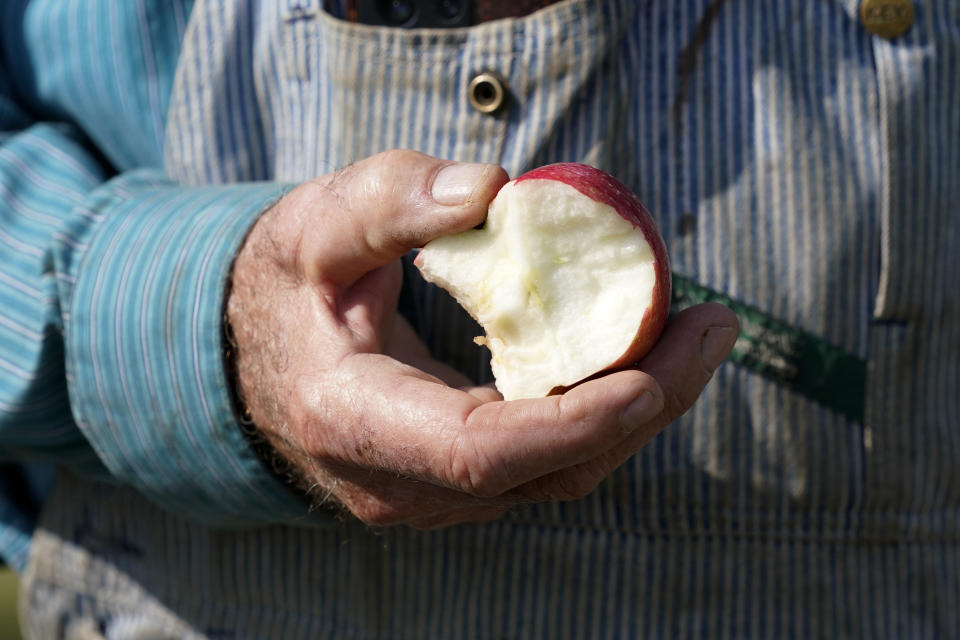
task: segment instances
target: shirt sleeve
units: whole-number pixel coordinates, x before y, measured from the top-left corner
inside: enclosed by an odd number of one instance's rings
[[[79,257],[61,243],[62,264],[75,263],[75,277],[65,286],[66,377],[78,426],[113,477],[136,488],[170,510],[216,525],[287,521],[307,516],[307,502],[279,482],[254,454],[237,423],[224,366],[223,312],[232,261],[255,218],[282,195],[286,187],[273,183],[186,187],[169,184],[161,177],[144,171],[117,178],[87,198],[84,214],[95,223]]]
[[[171,183],[158,171],[139,170],[113,176],[83,135],[74,127],[32,122],[0,88],[0,439],[0,461],[51,463],[84,475],[128,484],[171,511],[218,527],[309,519],[306,502],[274,476],[253,453],[236,421],[223,362],[222,316],[232,261],[256,217],[282,195],[286,186],[274,183],[184,187]],[[30,525],[5,515],[0,504],[0,522],[14,523],[21,532]]]

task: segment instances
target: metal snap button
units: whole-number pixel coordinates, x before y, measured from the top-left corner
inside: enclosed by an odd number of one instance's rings
[[[914,23],[914,3],[910,0],[863,0],[860,5],[860,19],[865,28],[872,34],[888,39],[894,39],[906,33]]]
[[[507,99],[507,92],[505,86],[505,82],[501,76],[495,72],[486,71],[478,74],[470,81],[468,88],[468,98],[472,107],[481,113],[492,114],[500,110],[504,105]]]

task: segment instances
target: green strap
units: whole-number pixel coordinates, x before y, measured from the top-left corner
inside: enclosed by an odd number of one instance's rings
[[[676,313],[695,304],[706,302],[717,302],[730,308],[737,314],[740,324],[740,333],[730,357],[731,361],[797,392],[859,423],[863,423],[864,417],[866,374],[866,363],[854,355],[827,343],[812,334],[787,324],[723,294],[701,286],[682,276],[674,273],[671,313]]]

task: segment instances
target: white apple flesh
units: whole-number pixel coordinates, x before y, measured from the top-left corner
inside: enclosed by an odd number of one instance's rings
[[[602,371],[628,366],[640,359],[658,339],[666,321],[670,298],[670,272],[665,245],[648,210],[628,188],[601,170],[574,163],[562,163],[538,168],[506,184],[491,203],[484,227],[433,240],[422,249],[415,261],[425,279],[449,291],[483,328],[487,336],[476,339],[492,351],[491,365],[498,390],[507,400],[542,397],[564,389]]]

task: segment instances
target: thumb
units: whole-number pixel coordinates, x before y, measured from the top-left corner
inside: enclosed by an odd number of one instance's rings
[[[297,261],[304,274],[315,281],[324,280],[340,286],[349,286],[366,273],[395,260],[413,248],[421,247],[433,238],[466,230],[484,222],[490,201],[508,179],[504,170],[496,165],[458,163],[442,160],[412,151],[389,151],[367,158],[331,175],[306,183],[289,195],[296,199],[293,205],[299,216],[300,226]]]

